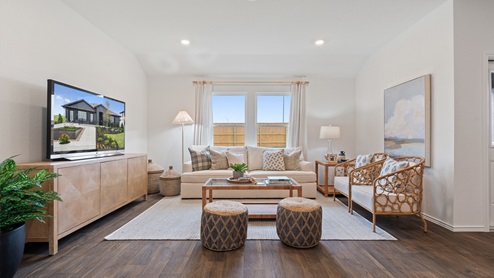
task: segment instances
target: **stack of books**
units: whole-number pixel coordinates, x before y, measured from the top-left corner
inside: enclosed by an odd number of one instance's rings
[[[266,180],[265,181],[266,185],[290,185],[291,183],[291,179],[285,176],[268,176]]]

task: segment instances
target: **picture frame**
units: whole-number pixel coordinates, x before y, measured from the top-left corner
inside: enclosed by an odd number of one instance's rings
[[[338,154],[328,154],[327,153],[326,158],[328,162],[336,163],[338,162],[337,155]]]
[[[431,75],[427,74],[384,90],[384,151],[392,157],[401,156],[420,156],[425,158],[425,162],[424,166],[431,167],[431,144],[430,140],[431,128],[431,110],[430,106],[431,96]]]

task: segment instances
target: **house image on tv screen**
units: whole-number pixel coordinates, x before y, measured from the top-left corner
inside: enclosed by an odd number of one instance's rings
[[[61,107],[65,108],[65,117],[67,122],[70,122],[82,124],[91,124],[95,125],[116,127],[120,126],[120,123],[122,115],[121,114],[117,114],[106,107],[102,104],[91,104],[87,102],[83,99],[82,99],[64,105]]]

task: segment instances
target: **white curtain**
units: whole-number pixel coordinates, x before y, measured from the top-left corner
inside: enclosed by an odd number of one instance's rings
[[[213,137],[212,126],[212,84],[207,82],[199,81],[195,83],[195,113],[194,138],[193,145],[211,145]]]
[[[291,103],[290,120],[288,130],[287,147],[296,147],[301,146],[304,157],[306,157],[307,151],[307,140],[306,117],[306,103],[305,98],[306,90],[306,82],[294,82],[291,86]]]

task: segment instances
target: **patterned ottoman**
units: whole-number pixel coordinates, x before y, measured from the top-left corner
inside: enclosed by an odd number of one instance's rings
[[[283,243],[296,248],[309,248],[317,245],[321,239],[322,227],[322,208],[318,202],[309,199],[298,197],[292,197],[281,200],[277,208],[276,225],[277,233],[280,239]]]
[[[236,249],[242,247],[244,244],[247,236],[248,218],[248,211],[246,206],[240,203],[231,201],[215,201],[206,205],[203,210],[201,220],[201,237],[202,245],[208,249],[215,251],[227,251]]]

